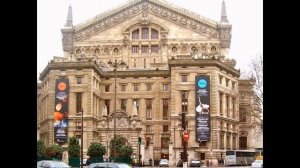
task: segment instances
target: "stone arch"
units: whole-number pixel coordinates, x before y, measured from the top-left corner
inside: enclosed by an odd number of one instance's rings
[[[118,110],[115,112],[110,113],[108,117],[109,117],[113,118],[113,115],[116,114],[116,117],[119,118],[130,118],[131,116],[127,113],[124,111]]]
[[[135,21],[127,25],[122,30],[123,34],[129,33],[130,28],[139,26],[143,26],[143,24],[138,20]],[[158,31],[163,31],[167,33],[169,30],[167,26],[163,23],[155,20],[151,20],[148,25],[151,25],[152,24],[158,27],[161,27],[161,30]]]

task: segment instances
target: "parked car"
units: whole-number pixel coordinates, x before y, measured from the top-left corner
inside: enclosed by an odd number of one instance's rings
[[[159,167],[169,167],[169,161],[166,159],[161,159],[159,163]]]
[[[90,164],[88,168],[104,168],[108,167],[121,168],[131,168],[133,167],[125,163],[109,162],[102,162],[100,163],[94,163]]]
[[[190,163],[190,167],[201,167],[201,161],[197,159],[192,159]]]
[[[252,162],[251,167],[252,168],[263,168],[263,160],[256,160]]]
[[[183,161],[181,160],[179,160],[176,165],[178,167],[183,167]]]
[[[43,160],[38,162],[37,163],[37,168],[71,168],[71,166],[70,166],[65,163],[61,161],[49,160]]]

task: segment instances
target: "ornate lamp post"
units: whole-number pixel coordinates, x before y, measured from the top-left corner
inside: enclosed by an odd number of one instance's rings
[[[113,63],[110,59],[108,63],[108,64],[113,66],[114,68],[114,83],[115,87],[114,94],[114,113],[113,117],[114,121],[114,140],[116,137],[116,100],[117,90],[116,79],[116,75],[117,67],[121,66],[125,66],[127,64],[122,60],[118,61],[115,59]],[[115,162],[116,147],[115,149],[116,145],[114,143],[114,147],[113,158]]]

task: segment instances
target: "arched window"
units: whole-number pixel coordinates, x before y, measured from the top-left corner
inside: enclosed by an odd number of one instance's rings
[[[158,39],[158,31],[154,29],[151,29],[151,39]]]
[[[139,29],[138,29],[134,31],[132,33],[132,39],[139,39]]]
[[[149,39],[149,29],[147,28],[142,28],[142,39]]]

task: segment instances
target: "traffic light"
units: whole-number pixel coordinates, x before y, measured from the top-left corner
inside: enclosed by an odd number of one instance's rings
[[[141,137],[138,137],[138,144],[141,144]]]

